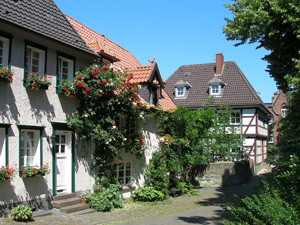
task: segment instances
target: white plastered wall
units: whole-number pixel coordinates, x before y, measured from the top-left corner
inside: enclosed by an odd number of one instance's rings
[[[132,163],[132,170],[133,168],[132,175],[132,185],[137,189],[143,187],[145,182],[144,175],[146,166],[152,158],[152,156],[153,152],[157,151],[159,146],[158,145],[157,127],[157,123],[156,119],[152,118],[151,118],[144,121],[141,121],[142,128],[141,132],[145,139],[145,146],[144,153],[143,157],[139,159],[137,158],[133,155],[129,153],[124,153],[123,152],[122,157],[126,163],[126,161],[131,161]],[[125,190],[120,192],[120,196],[123,198],[128,198],[134,190]]]
[[[12,40],[11,59],[11,67],[13,74],[13,83],[0,83],[0,123],[12,124],[8,132],[8,149],[9,165],[18,170],[19,160],[19,130],[17,125],[37,126],[44,127],[42,134],[42,152],[42,156],[43,164],[48,163],[50,168],[51,173],[44,177],[22,179],[17,175],[11,183],[0,181],[0,203],[27,201],[31,199],[37,199],[42,198],[53,193],[52,186],[52,153],[51,144],[48,140],[52,133],[53,128],[51,122],[58,122],[65,123],[65,113],[72,113],[78,105],[77,99],[70,99],[62,95],[56,93],[56,75],[57,51],[63,52],[76,58],[76,71],[81,69],[92,63],[95,57],[66,46],[25,31],[20,32],[16,27],[11,27],[6,24],[0,23],[1,30],[11,34],[13,36]],[[24,39],[47,47],[47,65],[46,74],[49,76],[52,83],[47,90],[31,91],[30,89],[23,86],[24,67],[25,45]],[[86,165],[91,164],[87,156],[86,162],[77,160],[75,175],[75,186],[76,191],[81,189],[84,190],[92,186],[93,177],[88,169]],[[1,161],[3,159],[1,150]],[[80,152],[79,148],[75,153]],[[86,155],[91,154],[88,151]]]

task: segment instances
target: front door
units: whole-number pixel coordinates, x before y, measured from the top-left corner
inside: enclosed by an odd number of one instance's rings
[[[69,131],[56,131],[55,136],[56,136],[55,143],[55,153],[56,171],[55,169],[56,175],[56,193],[69,192],[71,192],[71,132]]]

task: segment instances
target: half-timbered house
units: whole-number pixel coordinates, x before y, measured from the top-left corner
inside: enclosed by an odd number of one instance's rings
[[[232,124],[240,126],[241,134],[246,138],[241,148],[248,156],[254,160],[255,164],[261,164],[267,156],[268,122],[268,115],[270,113],[262,101],[236,63],[232,61],[228,62],[224,62],[224,58],[222,54],[216,54],[216,63],[211,63],[191,65],[184,65],[179,67],[166,81],[165,90],[178,107],[183,106],[192,110],[201,107],[209,97],[214,96],[213,107],[217,107],[224,103],[232,108]]]

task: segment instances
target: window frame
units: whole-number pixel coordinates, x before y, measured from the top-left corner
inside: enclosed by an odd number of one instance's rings
[[[46,74],[47,64],[47,47],[31,42],[27,40],[25,40],[25,44],[24,61],[24,76],[23,83],[25,87],[26,83],[26,76],[30,73],[32,73],[28,70],[26,73],[26,67],[27,59],[26,61],[27,52],[27,48],[31,48],[31,50],[35,50],[40,52],[43,55],[41,61],[40,59],[40,64],[42,64],[42,65],[41,69],[39,66],[39,70],[38,74],[41,76],[43,76]]]
[[[175,91],[175,97],[180,98],[181,97],[185,97],[186,87],[184,86],[176,86]],[[182,95],[181,93],[182,91]]]
[[[220,84],[211,84],[210,90],[210,94],[213,95],[220,95]],[[217,87],[217,92],[214,92],[214,87]]]
[[[126,161],[119,163],[115,163],[114,166],[114,170],[116,177],[119,183],[120,179],[120,175],[119,177],[120,169],[120,165],[123,164],[123,169],[120,171],[124,171],[122,179],[123,182],[119,184],[126,187],[128,187],[132,186],[133,172],[133,162],[131,161]],[[129,163],[130,163],[130,176],[127,176],[126,173],[126,164]],[[126,179],[129,178],[129,183],[126,183]]]
[[[72,63],[73,64],[69,66],[69,69],[72,68],[72,71],[68,73],[68,80],[72,81],[75,76],[75,64],[76,58],[74,57],[61,52],[57,52],[57,62],[56,67],[57,65],[56,80],[56,86],[60,85],[60,81],[62,80],[62,75],[60,73],[60,68],[59,64],[60,60],[62,60],[66,61],[70,63]],[[62,93],[60,92],[62,91],[57,89],[57,92]]]
[[[43,151],[42,153],[43,146],[42,139],[42,135],[44,128],[45,127],[36,126],[18,125],[19,131],[19,163],[20,175],[21,173],[21,169],[27,166],[24,161],[24,165],[22,165],[22,152],[21,148],[22,138],[22,131],[31,131],[35,134],[34,139],[37,146],[35,146],[36,150],[35,151],[35,162],[32,163],[34,164],[29,166],[35,166],[37,165],[42,166],[43,164]]]
[[[234,125],[238,125],[241,124],[242,120],[241,110],[231,110],[231,114],[232,116],[230,124]],[[239,113],[239,117],[236,117],[236,113]],[[236,122],[236,118],[239,118],[239,122]],[[233,121],[234,119],[234,123]]]
[[[281,108],[281,117],[284,118],[286,117],[287,110],[285,106]]]
[[[4,133],[3,140],[3,145],[1,150],[0,148],[0,167],[3,166],[7,166],[8,164],[8,129],[10,128],[11,124],[0,124],[0,129],[4,129],[3,135]],[[0,137],[1,139],[1,135]]]
[[[0,32],[0,41],[3,41],[3,49],[1,58],[2,56],[2,64],[0,61],[0,64],[3,68],[4,66],[6,67],[10,67],[10,61],[11,45],[11,37],[10,37],[6,35],[2,35],[4,34]]]

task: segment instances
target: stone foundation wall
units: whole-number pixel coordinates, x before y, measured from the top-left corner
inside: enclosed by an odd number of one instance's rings
[[[218,187],[231,186],[235,185],[242,184],[248,181],[253,174],[254,168],[253,161],[251,160],[252,161],[229,162],[223,162],[211,163],[207,168],[203,176],[195,178],[196,184],[196,185],[200,185],[202,187]]]

